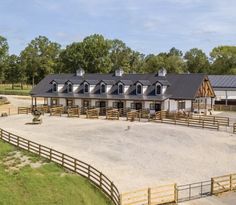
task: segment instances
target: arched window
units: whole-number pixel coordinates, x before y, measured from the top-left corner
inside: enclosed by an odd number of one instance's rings
[[[159,94],[161,94],[161,85],[157,84],[156,87],[156,92],[157,96]]]
[[[53,92],[57,92],[57,85],[54,81],[53,86]]]
[[[89,91],[89,87],[88,83],[85,83],[84,86],[84,93],[88,93]]]
[[[136,94],[137,93],[138,94],[142,94],[142,85],[141,84],[137,84],[136,88],[137,90]]]
[[[123,86],[124,85],[120,84],[118,86],[118,92],[119,94],[123,94],[124,92]]]
[[[101,88],[101,93],[105,93],[106,91],[106,85],[102,83],[101,86],[101,87],[100,90]]]
[[[68,85],[68,92],[72,92],[72,84],[70,82]]]

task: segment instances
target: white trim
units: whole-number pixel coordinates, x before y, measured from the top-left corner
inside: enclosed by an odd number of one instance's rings
[[[103,82],[101,82],[100,85],[100,94],[103,94],[107,92],[107,85]],[[103,84],[105,87],[105,92],[102,92],[102,88]]]

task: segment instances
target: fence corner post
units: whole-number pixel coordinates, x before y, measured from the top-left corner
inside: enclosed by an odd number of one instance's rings
[[[230,191],[234,190],[233,189],[233,178],[231,173],[230,175]]]

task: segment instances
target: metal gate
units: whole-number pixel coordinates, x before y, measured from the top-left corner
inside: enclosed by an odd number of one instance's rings
[[[209,180],[210,181],[206,181],[195,183],[189,184],[177,186],[177,190],[178,194],[177,193],[178,198],[177,202],[182,202],[204,197],[212,195],[211,194],[211,181]]]

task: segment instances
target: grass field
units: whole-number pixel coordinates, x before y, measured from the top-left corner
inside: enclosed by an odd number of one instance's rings
[[[111,205],[112,203],[95,187],[82,177],[66,171],[57,165],[30,153],[20,150],[0,140],[0,205],[40,205],[44,204],[71,205]]]
[[[29,95],[30,90],[31,92],[32,86],[28,85],[24,85],[22,90],[20,86],[21,85],[15,85],[14,88],[15,89],[13,89],[11,84],[0,84],[0,94],[9,95]]]

